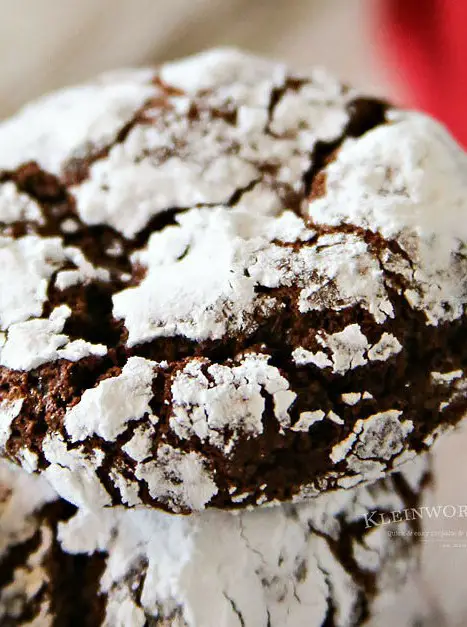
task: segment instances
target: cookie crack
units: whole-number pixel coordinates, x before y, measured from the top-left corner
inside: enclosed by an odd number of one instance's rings
[[[279,105],[286,94],[290,92],[297,92],[303,86],[311,82],[307,79],[289,76],[287,76],[281,85],[273,88],[271,92],[267,112],[267,123],[265,129],[265,133],[277,138],[277,135],[270,129],[273,123],[276,110]]]
[[[132,118],[123,125],[116,133],[113,140],[84,158],[77,157],[69,159],[62,169],[62,174],[61,178],[66,187],[79,184],[86,180],[89,176],[90,169],[94,163],[106,158],[114,147],[125,142],[130,133],[136,126],[150,123],[151,120],[145,115],[150,111],[154,109],[171,108],[169,98],[175,96],[181,96],[183,92],[168,85],[164,82],[156,75],[151,82],[160,89],[161,93],[149,98],[137,109]]]
[[[339,149],[347,138],[359,138],[369,131],[379,126],[387,124],[386,115],[391,106],[386,102],[375,98],[364,97],[354,99],[347,103],[346,108],[349,118],[347,123],[341,135],[333,141],[318,141],[310,155],[310,165],[302,177],[304,196],[309,202],[326,194],[326,166],[333,161]]]
[[[229,603],[234,613],[237,617],[241,626],[242,627],[246,627],[245,619],[244,618],[241,612],[238,608],[234,600],[230,597],[228,595],[225,591],[223,591],[223,595],[224,597]]]
[[[332,581],[330,574],[317,560],[316,565],[318,569],[322,574],[327,587],[327,598],[326,596],[327,606],[326,614],[321,627],[336,627],[335,619],[337,608],[333,596],[333,592],[331,583]]]
[[[250,543],[248,538],[246,534],[245,527],[242,519],[240,515],[239,520],[240,532],[240,536],[245,544],[246,548],[259,558],[261,563],[266,564],[264,556],[259,550],[253,547]]]

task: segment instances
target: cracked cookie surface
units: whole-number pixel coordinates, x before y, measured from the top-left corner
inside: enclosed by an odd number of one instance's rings
[[[186,514],[209,507],[234,508],[301,499],[380,478],[429,447],[440,433],[456,424],[467,411],[466,375],[467,231],[466,156],[434,120],[364,97],[319,71],[301,77],[283,66],[230,50],[217,50],[157,68],[108,74],[87,85],[66,89],[32,104],[0,127],[0,451],[31,472],[41,472],[65,499],[84,507],[144,504]]]
[[[368,486],[322,495],[306,503],[231,513],[212,510],[187,517],[144,508],[130,510],[119,507],[92,512],[77,509],[54,495],[46,481],[0,461],[0,622],[7,627],[30,625],[37,627],[64,627],[77,624],[87,627],[233,627],[238,625],[261,627],[355,627],[362,624],[380,627],[379,612],[381,607],[395,605],[398,589],[414,576],[421,545],[419,533],[421,521],[410,510],[418,507],[429,477],[427,458],[420,458],[402,471]],[[409,512],[408,519],[389,524],[393,512]]]

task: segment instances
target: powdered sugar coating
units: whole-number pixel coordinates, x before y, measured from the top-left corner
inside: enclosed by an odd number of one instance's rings
[[[134,460],[138,462],[142,462],[146,458],[150,457],[151,453],[152,444],[155,434],[153,424],[144,424],[135,429],[131,438],[126,444],[122,446],[122,450]],[[159,419],[155,416],[152,416],[152,423],[157,423]]]
[[[94,594],[103,596],[104,616],[98,624],[110,627],[136,626],[143,627],[150,620],[187,627],[235,626],[239,624],[278,627],[319,627],[330,614],[337,627],[356,627],[362,620],[362,598],[366,602],[371,617],[380,596],[384,594],[386,601],[413,572],[418,551],[410,533],[413,527],[409,522],[398,523],[397,529],[408,534],[390,538],[387,525],[365,527],[365,515],[411,507],[417,502],[427,470],[426,460],[420,459],[400,475],[399,481],[406,489],[400,489],[389,478],[372,486],[322,496],[308,504],[242,512],[238,515],[215,511],[188,517],[170,515],[145,509],[126,511],[120,508],[95,512],[80,510],[65,520],[48,521],[41,508],[54,497],[43,482],[36,482],[31,478],[0,467],[2,484],[9,494],[0,506],[0,527],[8,549],[14,541],[3,532],[9,529],[8,514],[14,504],[24,501],[23,508],[17,508],[16,529],[22,528],[24,540],[42,525],[57,544],[56,559],[83,564],[94,558],[100,566]],[[77,575],[86,571],[76,569],[71,577],[65,572],[59,573],[62,593],[72,594],[89,582]],[[43,570],[43,583],[49,602],[56,573],[48,569],[43,560],[37,559]],[[25,578],[18,576],[16,582],[18,595],[27,608],[30,600]],[[345,538],[355,559],[351,570],[347,567],[348,552],[340,551],[339,544]],[[9,610],[3,586],[0,590],[0,612]],[[43,613],[52,623],[53,611],[50,604]],[[20,561],[16,573],[25,568]],[[363,530],[355,534],[356,525]]]
[[[53,539],[53,531],[47,521],[38,520],[35,515],[39,509],[56,500],[56,495],[44,479],[29,476],[25,473],[1,461],[0,466],[0,566],[3,577],[0,592],[0,621],[4,624],[20,624],[15,621],[20,618],[25,608],[34,607],[37,614],[30,624],[39,627],[52,627],[53,621],[51,600],[42,591],[50,584],[50,576],[45,567],[46,559],[50,559],[51,546]],[[8,560],[12,548],[26,549],[23,558],[10,573]],[[31,548],[27,551],[28,543]]]
[[[282,85],[287,76],[287,68],[282,64],[273,64],[265,59],[259,59],[235,49],[225,48],[220,48],[206,51],[198,55],[167,63],[161,70],[161,78],[169,84],[189,94],[196,94],[201,91],[213,89],[219,90],[224,98],[232,97],[236,100],[248,99],[241,103],[259,107],[268,105],[270,87]],[[256,88],[255,96],[253,100],[248,92],[252,88]],[[263,97],[258,96],[263,92]]]
[[[326,414],[321,410],[312,411],[302,412],[298,421],[293,425],[292,430],[295,431],[308,431],[312,425],[324,419]]]
[[[201,454],[194,452],[185,453],[173,448],[169,445],[162,445],[157,451],[155,459],[141,463],[135,473],[136,479],[146,482],[151,496],[155,501],[164,505],[174,512],[185,511],[198,511],[203,510],[217,493],[218,489],[212,473],[209,469]]]
[[[334,373],[343,374],[360,366],[364,366],[370,361],[385,361],[402,350],[402,346],[395,336],[384,332],[376,344],[371,345],[358,324],[352,324],[347,326],[341,331],[331,334],[324,332],[318,332],[316,336],[316,343],[324,349],[314,352],[299,347],[293,351],[292,356],[297,365],[303,365],[312,364],[320,368],[332,367]]]
[[[0,402],[0,450],[3,449],[11,434],[11,425],[13,421],[20,413],[23,402],[23,399],[18,399],[14,401],[4,401]]]
[[[398,113],[381,103],[362,97],[318,70],[306,77],[288,72],[284,66],[230,50],[219,50],[151,70],[117,73],[43,99],[0,127],[0,261],[6,272],[0,276],[0,402],[25,401],[6,430],[5,455],[29,469],[45,473],[64,497],[85,507],[143,504],[186,512],[207,507],[243,507],[319,493],[385,474],[441,431],[439,421],[452,425],[460,419],[467,395],[458,384],[443,386],[429,373],[459,369],[466,362],[460,338],[465,328],[465,231],[454,227],[462,213],[464,159],[436,124],[416,114]],[[397,441],[390,453],[370,458],[355,454],[372,416],[381,416],[372,428],[383,442],[387,430]],[[403,429],[387,408],[401,408]],[[443,227],[439,215],[442,204],[448,217]],[[11,152],[4,146],[21,135]]]
[[[424,312],[428,323],[435,325],[446,320],[453,320],[463,315],[467,301],[465,244],[467,237],[465,215],[467,211],[467,158],[443,128],[428,117],[413,113],[393,113],[392,124],[374,129],[358,140],[346,139],[334,161],[326,169],[326,194],[309,205],[309,215],[316,224],[337,225],[345,223],[380,233],[384,238],[396,240],[411,262],[411,267],[406,268],[407,257],[395,254],[387,257],[387,267],[404,276],[404,269],[408,270],[409,285],[405,288],[404,295],[411,306]]]
[[[369,310],[379,323],[394,315],[387,296],[378,265],[369,253],[367,245],[351,235],[321,236],[314,246],[303,246],[298,249],[273,243],[273,239],[285,239],[289,236],[288,223],[282,223],[287,230],[280,232],[276,219],[220,209],[194,209],[178,217],[179,227],[170,227],[151,236],[147,250],[135,256],[134,261],[147,269],[145,277],[139,286],[130,288],[114,296],[114,316],[124,319],[129,332],[129,346],[164,336],[183,335],[195,340],[216,339],[228,334],[255,330],[257,314],[266,316],[280,305],[270,296],[258,294],[259,288],[273,289],[296,286],[301,288],[298,305],[301,313],[328,308],[336,311],[358,304]],[[309,276],[317,276],[310,287]]]
[[[46,300],[48,283],[52,275],[64,261],[65,256],[59,238],[43,239],[32,235],[15,240],[8,237],[0,236],[0,263],[2,270],[0,277],[0,328],[5,331],[11,324],[24,321],[31,317],[41,315],[43,305]]]
[[[45,169],[55,174],[59,174],[65,162],[92,147],[96,151],[109,142],[115,137],[123,125],[131,119],[137,109],[148,99],[157,95],[158,89],[150,83],[155,73],[150,70],[133,70],[129,72],[113,72],[98,78],[94,83],[64,89],[58,92],[48,95],[25,107],[15,116],[0,125],[0,169],[11,170],[29,161],[36,161]],[[55,132],[60,126],[60,133]]]
[[[244,437],[259,437],[263,431],[262,421],[265,408],[264,392],[271,395],[274,406],[274,415],[283,429],[290,426],[289,408],[296,398],[296,394],[289,390],[289,384],[275,367],[269,366],[267,356],[250,354],[240,365],[230,368],[223,366],[206,364],[206,375],[202,371],[203,362],[192,362],[180,372],[176,374],[172,387],[173,412],[170,421],[170,426],[179,437],[188,439],[195,435],[202,441],[218,446],[228,454],[240,434]]]
[[[354,406],[355,405],[360,402],[362,398],[362,394],[361,393],[349,392],[350,393],[345,393],[341,395],[342,400],[348,405]]]
[[[368,479],[374,480],[383,476],[385,471],[385,463],[394,458],[404,450],[407,436],[412,432],[414,426],[411,420],[401,420],[402,412],[397,410],[389,410],[371,416],[363,420],[357,420],[351,434],[344,440],[333,447],[330,456],[333,463],[345,462],[349,476],[341,476],[338,480],[338,484],[342,487],[349,487]]]
[[[394,355],[397,355],[403,348],[398,339],[394,335],[384,332],[379,341],[368,350],[368,357],[370,361],[385,361]]]
[[[80,402],[68,411],[65,417],[64,426],[72,442],[81,441],[94,434],[108,440],[114,440],[126,427],[128,422],[142,417],[146,413],[152,413],[148,403],[152,397],[151,388],[154,376],[154,370],[151,362],[142,358],[134,357],[129,359],[119,376],[102,381],[96,388],[86,390]]]
[[[43,219],[42,212],[39,204],[25,194],[20,193],[12,182],[6,182],[0,185],[0,223],[10,224],[17,221],[26,220],[41,223]]]
[[[48,319],[32,319],[25,322],[20,322],[13,324],[9,327],[7,338],[4,344],[0,349],[0,364],[16,370],[30,370],[48,362],[60,359],[66,359],[70,361],[77,361],[89,355],[101,356],[107,354],[107,348],[103,345],[94,345],[83,340],[70,341],[68,336],[62,332],[66,321],[72,313],[69,307],[62,305],[52,311]]]
[[[111,500],[95,471],[102,466],[104,456],[100,450],[88,451],[82,446],[70,450],[62,437],[55,435],[47,435],[43,443],[43,453],[48,463],[44,474],[50,484],[63,498],[77,506],[85,508],[97,508],[111,505]]]
[[[236,236],[235,227],[242,220],[229,217],[229,211],[220,210],[194,210],[180,217],[180,227],[172,227],[151,236],[147,251],[138,255],[136,261],[147,266],[147,274],[139,286],[128,289],[114,296],[114,316],[125,319],[125,324],[129,331],[129,346],[160,336],[184,335],[194,339],[217,338],[222,337],[228,329],[241,329],[252,320],[255,309],[254,281],[244,276],[242,260],[248,253],[248,243]],[[254,252],[256,242],[252,242],[249,247]]]
[[[248,353],[238,361],[227,365],[211,364],[208,359],[193,358],[181,369],[164,376],[164,365],[139,357],[131,357],[120,374],[105,379],[92,389],[86,391],[79,402],[64,415],[63,430],[49,433],[42,442],[42,451],[46,461],[42,471],[60,495],[75,504],[89,510],[121,503],[131,507],[146,504],[177,512],[196,512],[221,503],[234,507],[268,502],[268,482],[258,489],[258,479],[248,485],[238,478],[235,460],[245,446],[262,448],[267,445],[267,434],[273,428],[280,442],[306,442],[307,450],[313,445],[317,428],[324,422],[332,424],[335,435],[329,448],[329,461],[320,473],[307,481],[307,498],[338,487],[348,487],[385,476],[406,454],[410,459],[413,422],[404,418],[401,411],[391,410],[356,419],[348,412],[323,411],[316,404],[298,415],[294,411],[297,395],[279,369],[270,364],[271,358],[264,354]],[[166,428],[162,436],[159,430],[161,419],[151,408],[153,396],[160,386],[171,391],[161,411]],[[364,394],[353,393],[345,403],[350,407],[361,401]],[[32,453],[26,448],[17,459],[27,469],[25,454]],[[101,475],[105,466],[109,481],[102,482]],[[305,481],[301,477],[295,501]],[[122,455],[115,455],[115,446],[121,447]],[[211,446],[218,450],[217,456],[210,453]]]

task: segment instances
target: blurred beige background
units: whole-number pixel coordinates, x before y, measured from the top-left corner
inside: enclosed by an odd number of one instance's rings
[[[238,45],[262,53],[282,58],[299,67],[322,63],[348,80],[374,91],[384,92],[388,88],[371,47],[371,29],[368,24],[373,0],[78,0],[74,2],[59,0],[0,0],[0,87],[1,93],[0,116],[5,116],[24,102],[50,89],[84,79],[100,71],[124,65],[137,65],[155,62],[195,52],[203,48],[218,45]]]
[[[377,0],[77,0],[71,3],[60,0],[0,0],[0,118],[9,114],[26,101],[50,89],[85,79],[100,71],[121,66],[148,64],[191,53],[214,45],[235,45],[283,59],[300,68],[318,64],[326,66],[346,80],[374,93],[396,97],[388,75],[378,60],[378,52],[375,46],[376,26],[373,14]],[[467,548],[447,547],[434,539],[428,541],[425,548],[425,588],[447,618],[435,617],[434,626],[460,627],[467,623],[467,600],[464,590],[467,573]],[[467,430],[448,438],[437,448],[435,460],[439,484],[431,500],[435,504],[462,504],[467,502],[464,482],[467,476]],[[460,529],[467,533],[467,519],[446,521],[431,521],[431,529]]]

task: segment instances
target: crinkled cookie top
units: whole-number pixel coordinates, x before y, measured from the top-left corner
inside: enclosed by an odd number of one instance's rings
[[[305,503],[233,513],[213,510],[190,516],[179,516],[145,508],[130,510],[117,507],[95,512],[79,510],[53,495],[44,478],[31,476],[0,461],[0,623],[6,627],[55,627],[59,625],[81,625],[84,615],[88,626],[99,627],[233,627],[239,625],[265,627],[355,627],[364,621],[369,627],[384,626],[379,609],[400,600],[400,586],[409,584],[420,550],[420,521],[411,517],[391,524],[391,512],[408,512],[419,503],[428,474],[427,461],[423,456],[392,477],[351,490],[325,494]]]
[[[301,498],[379,478],[429,446],[440,432],[457,422],[466,411],[467,195],[467,158],[442,127],[424,115],[396,110],[383,102],[364,97],[318,70],[302,77],[281,65],[231,50],[216,50],[153,69],[121,71],[42,98],[0,125],[0,443],[3,454],[31,471],[43,472],[62,497],[85,507],[142,504],[190,513],[211,506],[230,508]]]

